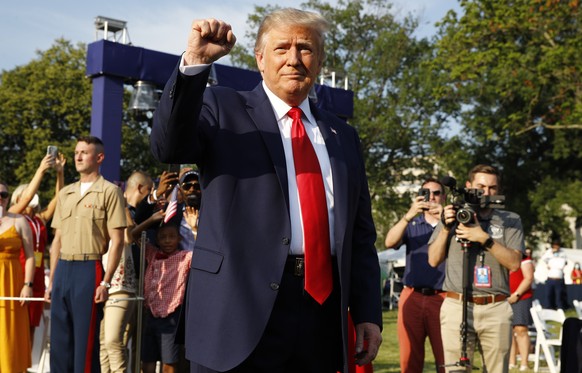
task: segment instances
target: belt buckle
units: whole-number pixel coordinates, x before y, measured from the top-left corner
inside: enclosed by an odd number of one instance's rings
[[[295,277],[296,276],[300,277],[304,276],[304,258],[295,258],[294,269],[293,273]]]
[[[495,303],[495,295],[489,295],[485,296],[479,297],[480,301],[481,302],[477,304],[483,305],[486,305]]]

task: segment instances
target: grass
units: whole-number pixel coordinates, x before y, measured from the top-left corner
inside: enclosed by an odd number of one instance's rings
[[[399,346],[396,327],[397,317],[397,309],[394,310],[385,310],[383,313],[383,322],[384,326],[382,335],[383,341],[378,354],[374,362],[374,373],[400,373],[399,358]],[[435,373],[436,369],[431,347],[427,339],[425,346],[425,355],[424,372],[428,372]],[[477,351],[472,359],[476,366],[481,366],[481,357]],[[571,309],[566,311],[566,317],[576,317],[575,311]],[[540,365],[541,371],[547,371],[547,366],[543,360]],[[530,362],[528,372],[533,372],[533,363]],[[517,373],[520,369],[512,369],[509,373]]]

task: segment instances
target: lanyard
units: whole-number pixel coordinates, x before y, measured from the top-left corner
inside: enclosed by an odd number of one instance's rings
[[[35,251],[38,251],[40,242],[40,238],[41,230],[40,223],[34,218],[32,218],[26,215],[24,215],[28,222],[33,226],[33,230],[35,235]]]

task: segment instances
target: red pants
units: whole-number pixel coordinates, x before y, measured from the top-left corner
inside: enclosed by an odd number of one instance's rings
[[[444,364],[444,355],[441,336],[440,321],[440,309],[446,293],[434,295],[423,295],[406,286],[400,294],[398,306],[398,314],[397,329],[400,346],[400,365],[402,373],[422,373],[423,371],[425,352],[425,340],[427,336],[429,337],[437,367]],[[444,372],[444,367],[439,367],[438,372]]]

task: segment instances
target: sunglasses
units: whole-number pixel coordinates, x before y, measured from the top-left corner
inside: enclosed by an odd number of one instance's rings
[[[6,199],[8,198],[10,194],[8,192],[4,191],[2,191],[1,193],[0,191],[0,196],[2,199]]]
[[[435,191],[431,191],[430,193],[434,195],[436,198],[436,196],[440,196],[441,195],[441,191],[437,190]]]
[[[200,185],[199,183],[187,182],[189,183],[185,183],[181,184],[181,188],[185,190],[189,190],[193,188],[196,190],[200,190]]]

